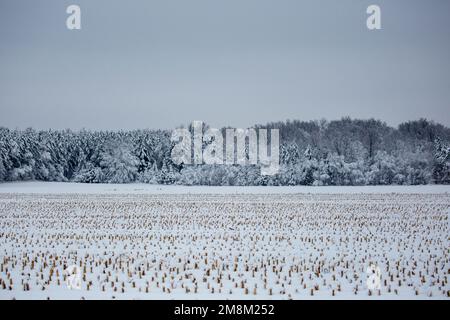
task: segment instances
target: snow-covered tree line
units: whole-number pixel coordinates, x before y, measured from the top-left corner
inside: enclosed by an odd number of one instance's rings
[[[380,121],[344,118],[336,121],[291,121],[272,123],[255,128],[276,128],[280,130],[281,148],[280,153],[281,168],[279,174],[272,176],[261,176],[258,166],[218,165],[175,165],[171,159],[171,150],[174,144],[170,140],[171,130],[100,131],[60,131],[12,130],[0,127],[0,181],[36,180],[51,181],[68,181],[94,183],[118,183],[141,182],[155,184],[214,185],[364,185],[450,183],[450,128],[423,119],[400,124],[397,128],[393,128]]]

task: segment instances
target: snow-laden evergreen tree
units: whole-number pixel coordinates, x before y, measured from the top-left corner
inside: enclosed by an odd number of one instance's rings
[[[396,158],[388,154],[384,151],[380,151],[375,155],[373,163],[370,167],[368,174],[368,183],[374,185],[386,185],[393,184],[396,174],[398,166]]]
[[[291,143],[281,145],[280,148],[280,162],[287,165],[292,165],[297,163],[300,159],[300,151],[297,144],[295,142],[291,142]]]
[[[100,167],[95,167],[92,163],[88,163],[84,168],[76,172],[75,176],[73,180],[73,181],[83,183],[97,183],[108,182],[103,171]]]
[[[6,180],[7,178],[7,170],[6,165],[8,158],[8,153],[5,140],[6,132],[7,131],[2,128],[0,128],[0,182]]]
[[[179,179],[179,184],[191,186],[189,185],[200,185],[199,175],[195,165],[189,165],[191,166],[186,166],[181,170],[180,181]]]
[[[158,183],[161,184],[170,184],[172,181],[171,173],[170,170],[165,161],[164,161],[160,172],[158,176]]]
[[[6,170],[4,164],[3,153],[2,156],[0,159],[0,182],[6,180],[6,173],[7,175]]]
[[[174,145],[170,140],[171,132],[167,130],[95,131],[48,130],[43,131],[0,128],[0,181],[31,180],[89,182],[93,183],[114,181],[121,182],[169,183],[203,185],[335,185],[449,183],[448,146],[450,142],[450,128],[422,119],[401,124],[396,130],[379,121],[344,118],[336,121],[291,121],[272,123],[255,128],[280,129],[280,172],[273,176],[260,176],[257,166],[218,165],[214,166],[174,165],[171,159],[171,151]],[[125,142],[125,153],[120,152],[121,148],[110,148]]]
[[[139,162],[137,158],[132,154],[131,149],[127,143],[123,141],[119,141],[118,143],[111,143],[101,155],[102,157],[101,164],[106,182],[111,183],[128,183],[136,180]]]
[[[435,145],[434,157],[433,174],[433,178],[435,183],[450,184],[450,146],[444,145],[439,137],[435,139],[434,147]]]
[[[144,171],[139,174],[139,181],[144,183],[153,184],[158,184],[159,176],[159,171],[157,167],[156,162],[155,161],[151,167],[150,167],[146,165]],[[142,162],[139,163],[142,164]]]
[[[310,160],[308,161],[312,160],[313,155],[311,149],[310,145],[308,145],[305,150],[303,154],[305,159],[306,160]]]

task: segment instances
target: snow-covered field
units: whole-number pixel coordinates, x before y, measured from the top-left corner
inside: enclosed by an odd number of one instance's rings
[[[46,193],[57,194],[66,193],[113,194],[220,194],[285,194],[308,193],[331,194],[376,193],[418,193],[423,194],[450,193],[450,185],[420,185],[398,186],[394,185],[386,186],[322,186],[318,187],[308,186],[247,186],[243,187],[235,186],[190,186],[168,185],[156,185],[132,183],[133,184],[91,184],[75,183],[53,182],[13,182],[9,183],[0,183],[0,193],[37,193],[41,194]]]
[[[449,235],[450,191],[449,186],[371,187],[189,187],[137,185],[94,185],[32,182],[0,184],[0,299],[207,299],[313,299],[317,298],[362,299],[449,299],[450,256]],[[369,290],[367,269],[371,264],[379,269],[380,289]],[[80,289],[67,287],[67,279],[76,280],[71,284],[81,285]]]

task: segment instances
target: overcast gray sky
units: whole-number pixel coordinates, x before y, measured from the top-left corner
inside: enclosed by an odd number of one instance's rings
[[[217,127],[226,125],[245,127],[258,123],[290,119],[336,119],[347,115],[357,118],[376,117],[394,126],[403,121],[425,117],[450,126],[450,1],[446,0],[339,0],[136,0],[130,1],[94,0],[0,0],[0,126],[17,127],[91,129],[170,128],[196,120],[203,120]],[[369,31],[366,27],[366,7],[371,4],[379,4],[382,11],[382,31]],[[82,9],[82,30],[71,31],[66,28],[66,7],[77,3]]]

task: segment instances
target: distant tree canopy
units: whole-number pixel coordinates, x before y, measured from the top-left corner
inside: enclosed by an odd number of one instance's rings
[[[335,121],[295,121],[278,122],[255,126],[255,128],[280,129],[280,157],[281,165],[280,172],[273,176],[261,176],[258,166],[216,165],[175,165],[170,158],[173,145],[170,140],[170,130],[96,131],[61,131],[12,130],[0,127],[0,181],[36,180],[49,181],[69,181],[91,183],[120,183],[139,182],[159,184],[212,185],[361,185],[450,183],[450,128],[424,119],[402,123],[397,128],[393,128],[378,120],[363,120],[345,118]]]

